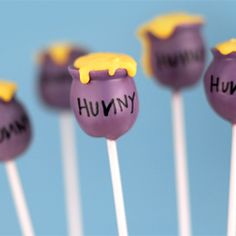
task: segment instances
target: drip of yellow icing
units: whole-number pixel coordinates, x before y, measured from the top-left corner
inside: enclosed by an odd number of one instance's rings
[[[86,84],[90,81],[90,77],[89,75],[90,71],[99,71],[108,70],[108,74],[112,76],[114,75],[117,69],[126,69],[127,72],[130,77],[134,77],[136,74],[137,66],[136,62],[133,58],[129,56],[124,54],[108,53],[93,53],[85,56],[79,57],[74,63],[74,68],[79,69],[80,75],[80,79],[81,83]]]
[[[142,41],[142,42],[144,49],[144,56],[143,56],[142,60],[146,73],[151,76],[153,74],[152,71],[150,60],[150,53],[151,47],[147,33],[151,33],[152,34],[156,37],[164,40],[165,39],[169,38],[174,32],[176,28],[177,27],[181,25],[194,25],[203,24],[204,20],[201,16],[191,15],[185,13],[179,12],[181,13],[175,13],[164,15],[157,17],[153,20],[144,25],[139,28],[138,33]]]
[[[215,48],[222,54],[225,55],[227,55],[233,52],[236,52],[236,39],[231,39],[222,43],[217,44]]]
[[[48,50],[49,55],[54,62],[59,65],[63,65],[66,64],[68,60],[72,49],[71,45],[67,44],[59,44],[59,43],[51,46]]]
[[[4,81],[0,81],[0,97],[3,101],[8,102],[12,99],[15,94],[15,93],[17,89],[17,85],[15,83]]]

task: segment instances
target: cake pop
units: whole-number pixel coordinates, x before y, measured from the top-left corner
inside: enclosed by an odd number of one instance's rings
[[[107,53],[95,53],[87,56],[78,58],[75,62],[73,66],[69,67],[69,71],[74,79],[72,83],[71,92],[71,106],[82,129],[91,136],[100,137],[104,137],[111,140],[115,140],[128,131],[134,123],[138,114],[138,101],[137,92],[133,78],[136,72],[136,63],[132,58],[126,55]]]
[[[143,43],[144,47],[143,65],[145,70],[148,75],[153,77],[159,81],[162,84],[169,87],[173,90],[178,90],[195,84],[199,80],[205,64],[205,48],[201,33],[200,31],[203,24],[203,18],[200,16],[194,16],[183,13],[174,13],[166,15],[160,16],[140,28],[139,33]]]
[[[70,109],[70,102],[69,97],[71,84],[72,80],[68,72],[67,67],[77,58],[81,56],[86,54],[86,50],[78,47],[67,44],[57,43],[40,53],[39,58],[39,90],[41,97],[45,104],[53,108],[62,109]]]
[[[203,23],[203,19],[201,16],[191,15],[184,13],[173,13],[158,17],[143,26],[139,29],[139,34],[142,40],[144,47],[143,65],[145,70],[148,75],[153,77],[163,85],[169,87],[173,92],[173,121],[174,137],[177,187],[177,200],[180,236],[191,235],[191,225],[189,203],[188,182],[184,131],[183,110],[180,90],[193,85],[199,80],[204,68],[205,60],[205,48],[202,36],[200,30]]]
[[[212,50],[213,56],[213,60],[209,66],[205,74],[204,82],[205,90],[209,103],[214,110],[223,118],[232,123],[232,149],[230,181],[229,201],[228,216],[228,236],[235,235],[236,229],[236,186],[235,188],[236,181],[236,140],[236,39],[232,39],[230,40],[219,44],[214,48]]]
[[[25,151],[29,145],[31,138],[31,127],[29,119],[27,114],[22,104],[15,98],[16,84],[4,81],[0,81],[0,124],[0,160],[3,161],[13,160]]]
[[[31,220],[27,206],[22,186],[18,172],[14,160],[26,150],[29,145],[31,138],[31,126],[29,118],[22,104],[18,100],[15,95],[17,87],[15,83],[0,80],[0,85],[0,161],[4,161],[7,174],[12,193],[13,200],[15,201],[15,205],[23,235],[28,236],[34,236],[34,232]]]
[[[128,131],[132,126],[137,118],[139,106],[137,92],[133,78],[136,73],[136,62],[129,56],[124,54],[108,53],[95,53],[76,59],[73,65],[68,68],[73,78],[71,90],[71,105],[78,122],[83,130],[88,134],[95,137],[105,137],[107,141],[108,152],[113,189],[116,212],[118,231],[120,236],[124,236],[128,235],[124,204],[118,158],[116,144],[115,140]]]
[[[236,64],[236,39],[230,39],[232,40],[217,45],[212,51],[214,57],[212,62],[208,68],[206,73],[204,82],[206,94],[209,102],[212,107],[219,115],[233,124],[236,124],[236,104],[235,100],[236,96],[236,70],[235,72]]]
[[[70,110],[70,90],[72,79],[67,68],[77,58],[86,54],[86,50],[71,44],[63,43],[56,43],[41,53],[39,57],[39,76],[38,80],[39,86],[39,90],[41,97],[45,104],[52,108],[57,109],[60,113],[60,121],[62,152],[66,194],[67,214],[69,235],[72,236],[76,235],[80,236],[83,235],[82,219],[81,214],[80,198],[77,168],[77,160],[74,129],[72,122],[72,116]]]

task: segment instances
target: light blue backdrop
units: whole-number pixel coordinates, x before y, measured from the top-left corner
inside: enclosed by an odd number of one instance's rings
[[[202,14],[206,17],[207,24],[204,30],[206,42],[210,47],[223,40],[236,36],[236,3],[211,1],[175,1],[95,2],[38,2],[19,1],[21,2],[0,2],[0,76],[17,82],[19,86],[18,96],[26,105],[32,119],[34,130],[34,137],[31,147],[17,162],[37,235],[66,235],[66,226],[60,148],[59,123],[57,114],[48,111],[40,104],[35,87],[35,68],[32,55],[40,48],[56,40],[67,40],[80,43],[95,51],[111,51],[128,53],[140,61],[141,46],[134,33],[138,26],[156,15],[172,11],[183,10]],[[171,116],[170,91],[158,86],[145,76],[139,63],[136,79],[141,105],[141,112],[133,129],[118,141],[121,169],[129,230],[131,235],[177,235],[177,221]],[[226,229],[228,187],[231,135],[230,125],[215,115],[208,105],[200,82],[194,89],[184,92],[184,99],[186,115],[186,126],[193,226],[194,235],[225,235]],[[112,235],[117,234],[109,168],[105,140],[87,137],[75,123],[77,135],[77,143],[82,193],[84,225],[86,235]],[[4,164],[0,166],[0,235],[20,235],[20,230],[5,174]]]

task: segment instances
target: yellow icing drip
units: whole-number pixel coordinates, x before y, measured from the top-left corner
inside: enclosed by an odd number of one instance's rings
[[[90,81],[90,77],[89,75],[90,71],[99,71],[108,70],[108,74],[112,76],[114,75],[117,69],[126,69],[127,72],[130,77],[134,77],[136,74],[137,66],[136,62],[133,58],[129,56],[124,54],[108,53],[93,53],[85,56],[79,57],[74,63],[74,68],[79,69],[80,75],[80,79],[81,83],[86,84]]]
[[[55,44],[48,49],[48,51],[49,55],[54,62],[59,65],[63,65],[67,63],[68,60],[72,49],[71,45],[67,44],[62,44],[57,43],[59,44]]]
[[[0,97],[3,101],[8,102],[12,99],[15,94],[15,93],[17,89],[17,85],[15,83],[4,81],[0,81]]]
[[[192,25],[203,24],[204,20],[201,16],[191,15],[184,13],[179,12],[181,13],[174,13],[160,16],[155,18],[155,19],[140,27],[138,31],[138,34],[141,38],[144,49],[144,54],[142,60],[146,73],[150,76],[153,74],[152,71],[150,60],[150,52],[151,48],[149,40],[147,33],[151,33],[152,34],[156,37],[164,40],[165,39],[169,38],[174,32],[176,28],[177,27],[181,25]]]
[[[216,45],[216,47],[215,47],[221,54],[226,55],[227,55],[233,52],[236,52],[236,39],[230,39],[230,40]]]

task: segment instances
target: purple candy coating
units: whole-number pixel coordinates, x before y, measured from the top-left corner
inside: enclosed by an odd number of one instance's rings
[[[201,25],[183,25],[176,27],[174,33],[170,37],[166,39],[162,39],[158,38],[152,34],[148,33],[149,40],[151,45],[150,60],[153,73],[156,79],[162,84],[169,87],[174,90],[179,90],[186,87],[194,85],[200,78],[204,68],[205,60],[205,48],[201,33],[200,31]]]
[[[115,140],[128,131],[134,124],[138,114],[139,106],[138,97],[134,80],[128,76],[126,70],[122,69],[117,70],[114,76],[109,76],[107,71],[94,71],[90,72],[91,81],[87,84],[82,84],[80,81],[79,71],[71,66],[69,70],[73,78],[71,89],[71,107],[75,114],[77,120],[83,130],[89,135],[97,137],[104,137],[111,140]]]
[[[222,117],[227,120],[234,124],[236,123],[236,53],[234,52],[227,55],[223,55],[215,49],[212,50],[214,58],[212,62],[209,66],[205,74],[204,82],[205,90],[208,100],[213,109]]]
[[[31,125],[27,114],[23,106],[14,98],[9,102],[5,102],[0,99],[0,161],[6,161],[14,159],[19,155],[25,151],[29,145],[31,138]]]
[[[75,59],[88,53],[84,49],[74,48],[71,52],[69,56],[68,62],[64,65],[60,65],[55,63],[50,57],[48,53],[45,53],[44,57],[43,62],[40,66],[39,71],[39,90],[40,96],[45,104],[53,108],[62,109],[70,109],[70,90],[72,79],[68,72],[68,66],[73,63]]]

